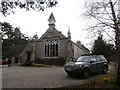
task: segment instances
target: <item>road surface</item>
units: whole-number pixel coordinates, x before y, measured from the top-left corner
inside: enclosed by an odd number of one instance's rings
[[[8,67],[4,65],[2,68],[2,84],[3,88],[55,88],[62,87],[66,86],[80,83],[84,81],[85,81],[85,79],[72,77],[68,77],[63,67],[55,67],[57,66],[49,67],[22,67],[16,66]],[[98,75],[92,76],[88,79],[92,79],[99,76],[102,76],[102,74]]]

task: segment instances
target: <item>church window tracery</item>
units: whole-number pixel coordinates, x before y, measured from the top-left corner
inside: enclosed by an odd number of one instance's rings
[[[45,47],[45,57],[58,57],[58,41],[56,40],[48,40],[47,42],[46,40]]]

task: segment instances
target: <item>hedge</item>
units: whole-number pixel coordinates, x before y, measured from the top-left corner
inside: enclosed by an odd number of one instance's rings
[[[65,63],[65,59],[63,58],[45,58],[43,59],[38,59],[34,60],[34,63],[39,64],[45,64],[50,65],[63,66]]]

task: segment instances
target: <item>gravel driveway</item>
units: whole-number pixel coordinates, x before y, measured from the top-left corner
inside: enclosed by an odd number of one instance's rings
[[[72,78],[67,76],[65,71],[63,67],[54,67],[56,66],[50,67],[21,67],[13,66],[11,67],[3,66],[2,71],[2,82],[3,88],[54,88],[66,86],[75,84],[85,81],[84,79]],[[93,78],[92,76],[91,78]]]

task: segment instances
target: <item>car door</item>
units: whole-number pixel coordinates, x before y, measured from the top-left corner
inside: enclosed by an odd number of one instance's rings
[[[91,56],[90,61],[90,66],[91,72],[96,72],[98,70],[97,61],[96,57],[95,56]]]
[[[96,56],[97,61],[96,65],[97,63],[98,71],[101,71],[103,68],[103,63],[102,59],[98,56]]]

